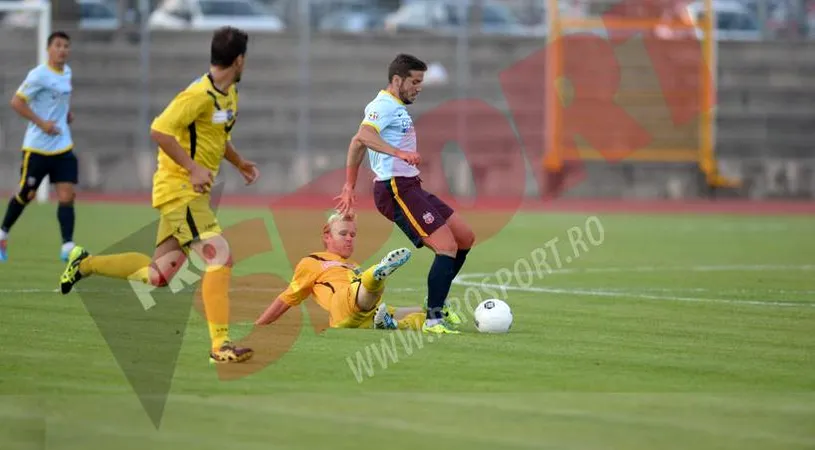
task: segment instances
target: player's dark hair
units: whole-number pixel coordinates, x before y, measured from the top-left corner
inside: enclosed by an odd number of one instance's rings
[[[403,78],[406,78],[410,76],[411,71],[427,71],[427,65],[422,61],[416,57],[408,54],[400,54],[389,64],[388,75],[388,84],[392,81],[394,76],[397,75]]]
[[[67,33],[63,31],[54,31],[48,36],[47,41],[47,46],[51,47],[50,46],[55,39],[60,38],[70,42],[71,39]]]
[[[210,64],[220,67],[228,67],[232,65],[239,56],[246,54],[248,41],[248,35],[245,31],[229,26],[219,28],[215,31],[212,38]]]

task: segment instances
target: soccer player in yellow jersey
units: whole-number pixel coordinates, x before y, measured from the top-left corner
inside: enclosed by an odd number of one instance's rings
[[[329,312],[329,325],[333,328],[421,329],[425,316],[422,308],[391,308],[381,302],[386,278],[407,262],[412,253],[407,247],[391,251],[377,264],[363,271],[350,259],[353,252],[356,235],[356,224],[352,216],[333,214],[324,226],[322,236],[324,251],[310,254],[299,261],[290,285],[267,309],[256,321],[255,325],[267,325],[273,323],[292,307],[296,307],[310,296],[325,310]]]
[[[72,251],[66,268],[61,278],[61,292],[66,295],[81,278],[95,275],[139,281],[156,286],[166,286],[191,250],[197,253],[207,265],[202,281],[202,294],[211,337],[211,361],[219,363],[242,362],[251,358],[253,350],[236,346],[229,340],[229,300],[228,295],[232,263],[228,244],[221,234],[222,230],[211,208],[209,191],[222,161],[226,159],[237,168],[249,185],[260,175],[255,164],[242,159],[231,142],[231,131],[237,121],[238,95],[235,84],[240,81],[249,37],[244,31],[230,27],[215,30],[211,44],[211,64],[209,72],[196,80],[176,96],[152,124],[151,136],[159,145],[158,166],[153,179],[152,204],[159,211],[160,219],[153,258],[139,253],[92,256],[79,245]]]

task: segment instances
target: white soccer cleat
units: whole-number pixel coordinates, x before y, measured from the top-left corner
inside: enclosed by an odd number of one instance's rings
[[[388,311],[387,307],[385,303],[381,303],[377,309],[374,318],[374,329],[397,329],[398,327],[396,321],[393,317]]]
[[[401,249],[394,250],[388,253],[380,262],[374,271],[373,275],[376,280],[380,281],[389,276],[410,259],[411,255],[410,249],[406,248],[399,248]]]

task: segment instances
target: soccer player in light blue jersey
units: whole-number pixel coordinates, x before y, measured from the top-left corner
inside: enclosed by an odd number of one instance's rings
[[[416,132],[407,107],[415,101],[422,89],[422,84],[427,67],[425,63],[412,55],[400,54],[391,62],[388,72],[388,84],[365,108],[364,117],[357,133],[352,139],[348,151],[346,182],[339,197],[337,208],[343,214],[349,213],[354,204],[354,193],[359,167],[367,149],[371,167],[376,176],[374,188],[375,201],[378,211],[389,220],[396,223],[418,249],[426,245],[436,254],[427,278],[427,311],[423,331],[431,333],[457,333],[454,327],[462,321],[455,313],[447,308],[446,299],[453,280],[463,266],[467,255],[475,240],[475,236],[470,226],[453,209],[440,199],[422,188],[417,166],[421,161],[417,148]]]
[[[54,184],[59,202],[57,213],[62,238],[61,259],[65,262],[74,245],[73,238],[75,218],[73,202],[75,195],[74,187],[78,180],[78,163],[73,151],[73,142],[70,127],[73,118],[70,108],[72,88],[72,69],[66,64],[70,53],[70,37],[64,32],[58,31],[51,34],[47,40],[48,62],[31,69],[12,99],[11,105],[15,112],[28,121],[22,148],[21,174],[17,193],[10,200],[0,231],[0,261],[6,261],[8,257],[7,249],[9,232],[22,213],[27,204],[31,202],[45,176],[49,176],[50,182]]]

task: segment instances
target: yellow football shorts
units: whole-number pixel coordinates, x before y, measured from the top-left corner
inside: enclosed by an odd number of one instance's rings
[[[160,219],[157,233],[156,246],[171,237],[175,238],[185,251],[191,243],[197,240],[203,240],[221,234],[222,230],[216,217],[211,208],[209,195],[201,195],[193,198],[170,202],[159,207]]]
[[[356,278],[345,289],[340,289],[333,295],[329,312],[330,324],[331,328],[372,328],[375,312],[382,300],[381,298],[375,307],[369,311],[361,311],[356,302],[358,292],[362,283],[360,279]],[[388,305],[388,310],[390,314],[395,314],[395,308]]]

